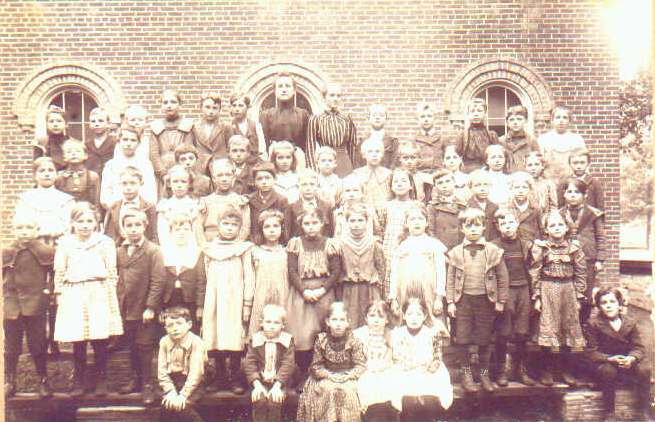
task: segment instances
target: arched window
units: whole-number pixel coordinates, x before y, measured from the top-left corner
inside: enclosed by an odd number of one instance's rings
[[[49,103],[49,105],[56,105],[60,107],[64,110],[67,123],[67,132],[68,136],[85,141],[88,138],[93,136],[89,126],[89,116],[92,109],[97,107],[98,102],[95,97],[85,90],[77,87],[68,87],[56,94]]]
[[[483,99],[486,103],[488,108],[486,122],[486,126],[490,129],[495,130],[499,137],[504,135],[507,131],[506,118],[507,111],[511,106],[522,105],[530,111],[532,107],[528,104],[524,103],[519,96],[516,91],[503,84],[497,83],[492,83],[478,90],[474,97]],[[529,114],[528,124],[532,121]]]

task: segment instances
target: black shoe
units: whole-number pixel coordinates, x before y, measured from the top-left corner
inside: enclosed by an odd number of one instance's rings
[[[480,383],[482,387],[483,390],[488,393],[491,393],[495,391],[495,387],[489,376],[489,374],[488,369],[481,369],[480,374]]]
[[[245,393],[245,388],[240,380],[233,380],[230,386],[230,390],[233,394],[237,395],[241,395]]]
[[[505,363],[503,363],[499,372],[496,378],[496,382],[498,386],[502,387],[506,387],[509,383],[508,374],[507,368]]]
[[[142,390],[142,384],[139,378],[132,378],[127,384],[119,388],[119,394],[127,394],[139,392]]]
[[[536,381],[529,376],[527,371],[524,365],[520,364],[518,367],[517,374],[517,378],[519,382],[527,386],[532,386],[536,385]]]
[[[542,372],[540,379],[540,383],[545,386],[552,386],[554,383],[553,375],[551,371],[548,369],[543,369]]]
[[[468,393],[472,393],[477,392],[480,390],[478,385],[474,382],[470,367],[466,366],[462,368],[462,376],[461,385],[464,390]]]
[[[572,387],[577,387],[578,385],[578,381],[572,374],[567,371],[562,371],[561,375],[562,381]]]
[[[53,394],[51,390],[49,385],[48,378],[46,377],[42,377],[40,381],[38,388],[38,394],[40,398],[48,398],[52,397]]]
[[[143,404],[147,406],[152,405],[155,401],[155,395],[154,386],[151,384],[145,384],[143,388],[142,394],[142,398]]]
[[[219,391],[226,390],[228,386],[228,383],[224,376],[217,376],[213,381],[206,386],[205,391],[209,393],[213,393]]]
[[[95,396],[98,397],[103,397],[107,395],[108,394],[107,381],[107,377],[106,373],[102,373],[98,372],[97,377],[95,389]]]
[[[15,375],[13,374],[8,374],[6,375],[5,386],[5,397],[9,398],[15,396],[16,392],[16,386]]]

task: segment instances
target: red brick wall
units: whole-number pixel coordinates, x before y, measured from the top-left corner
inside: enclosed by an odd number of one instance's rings
[[[320,1],[136,1],[88,2],[66,1],[35,2],[4,0],[0,6],[4,23],[0,28],[0,82],[0,136],[2,140],[3,168],[2,172],[3,222],[7,223],[16,193],[30,186],[30,152],[23,133],[10,113],[15,89],[31,70],[52,60],[77,60],[101,67],[119,82],[128,103],[141,103],[153,113],[158,113],[157,94],[163,86],[177,86],[187,100],[183,112],[194,116],[200,92],[214,87],[227,95],[244,72],[262,62],[284,58],[312,64],[329,77],[343,83],[348,93],[344,108],[351,112],[360,130],[365,128],[365,109],[373,101],[389,105],[389,127],[396,135],[406,136],[414,132],[414,108],[417,100],[434,100],[442,110],[447,87],[464,67],[479,60],[504,56],[516,58],[535,69],[546,80],[555,100],[571,106],[576,116],[575,129],[582,134],[595,155],[594,169],[606,183],[608,235],[611,261],[607,272],[615,281],[618,271],[618,187],[617,108],[618,70],[609,52],[599,16],[600,3],[594,0],[497,0],[474,0]],[[7,227],[3,224],[1,238],[8,238]]]

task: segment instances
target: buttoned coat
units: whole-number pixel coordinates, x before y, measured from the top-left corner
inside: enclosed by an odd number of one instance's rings
[[[292,336],[286,332],[281,332],[279,341],[276,342],[277,351],[275,365],[275,374],[274,379],[280,383],[284,387],[288,386],[295,368],[295,348]],[[256,332],[248,345],[243,369],[249,384],[252,385],[256,379],[262,381],[261,376],[261,372],[265,366],[265,345],[266,341],[262,332]]]
[[[104,229],[105,234],[113,239],[117,245],[120,245],[124,239],[121,233],[120,226],[120,216],[121,208],[123,204],[123,200],[121,199],[113,204],[109,209],[105,216]],[[140,196],[138,200],[139,201],[139,205],[138,209],[146,214],[148,221],[145,234],[146,238],[154,242],[158,242],[157,233],[157,214],[156,207],[151,203],[147,201]]]

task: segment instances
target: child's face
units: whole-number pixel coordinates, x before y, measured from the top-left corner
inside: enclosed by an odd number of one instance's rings
[[[191,222],[186,222],[182,223],[177,223],[171,227],[171,234],[173,238],[176,242],[181,243],[187,240],[192,231]]]
[[[72,222],[73,231],[79,238],[84,239],[88,239],[91,235],[96,229],[97,225],[97,221],[95,216],[92,212],[88,211],[80,215],[77,219]]]
[[[14,236],[18,242],[25,243],[30,241],[34,239],[38,236],[38,225],[34,222],[28,221],[25,218],[22,222],[20,218],[14,222],[13,227]]]
[[[507,124],[510,130],[510,131],[517,132],[521,131],[525,128],[526,120],[524,116],[514,114],[516,115],[512,115],[507,118]]]
[[[83,145],[73,144],[68,143],[63,148],[64,162],[71,164],[78,164],[82,163],[87,159],[87,155],[84,149]]]
[[[281,236],[282,231],[282,227],[280,221],[276,218],[268,218],[263,222],[262,229],[263,237],[267,242],[276,243],[278,242]]]
[[[137,177],[132,175],[126,174],[120,175],[120,180],[121,192],[124,199],[128,200],[132,200],[138,196],[141,185],[141,180]]]
[[[275,158],[275,164],[278,171],[282,172],[286,172],[290,171],[292,166],[293,160],[292,153],[284,151],[277,154]]]
[[[55,183],[57,172],[55,166],[51,162],[47,162],[40,165],[35,171],[35,181],[38,187],[47,188],[52,187]]]
[[[584,195],[578,189],[574,184],[570,183],[566,187],[564,194],[564,198],[567,205],[573,206],[577,206],[581,205],[584,201]]]
[[[129,217],[123,218],[123,230],[127,240],[131,243],[138,243],[144,236],[146,228],[146,224],[141,218],[135,217]]]
[[[391,187],[392,192],[396,196],[403,196],[409,193],[411,189],[411,183],[408,175],[404,172],[394,172]]]
[[[568,112],[564,110],[560,109],[556,109],[554,112],[551,124],[556,131],[561,134],[565,133],[568,129],[570,122],[570,117]]]
[[[513,214],[508,214],[503,218],[498,220],[498,224],[499,230],[501,234],[504,238],[515,238],[518,228],[518,222],[516,218]]]
[[[194,167],[197,161],[197,159],[196,155],[192,152],[188,152],[186,153],[180,154],[178,160],[178,164],[182,165],[187,171],[191,171]]]
[[[416,151],[410,150],[412,151],[401,151],[400,153],[399,160],[401,168],[405,169],[411,172],[415,172],[418,166],[419,157]]]
[[[341,196],[346,203],[353,203],[362,199],[363,198],[363,194],[362,190],[360,186],[356,184],[344,184]]]
[[[220,113],[220,105],[209,98],[208,98],[203,101],[201,105],[201,109],[204,120],[209,121],[215,121]]]
[[[515,182],[510,185],[510,189],[512,193],[513,197],[517,202],[522,203],[528,199],[528,195],[530,191],[530,185],[526,182]]]
[[[361,238],[365,234],[367,225],[367,219],[366,215],[353,213],[354,214],[349,215],[347,222],[352,237],[357,238]]]
[[[175,171],[170,176],[169,184],[172,192],[175,197],[179,198],[183,197],[189,193],[190,186],[189,179],[189,174],[185,172]]]
[[[313,215],[309,215],[303,218],[301,226],[303,231],[307,237],[314,238],[320,236],[323,225],[320,219]]]
[[[192,328],[192,322],[187,320],[184,318],[179,318],[167,317],[165,320],[165,328],[168,335],[175,341],[183,339],[186,335]]]
[[[130,157],[134,156],[137,148],[139,144],[139,139],[137,134],[133,132],[123,131],[120,138],[119,143],[121,150],[126,157]]]
[[[248,107],[243,99],[239,99],[231,104],[231,113],[232,117],[239,121],[241,121],[246,118]]]
[[[427,109],[420,112],[418,116],[418,121],[421,128],[425,131],[429,131],[434,126],[435,115],[433,111],[429,109]]]
[[[447,197],[452,195],[454,191],[455,185],[454,177],[450,174],[441,177],[435,180],[434,183],[436,190],[439,195]]]
[[[146,115],[139,113],[133,113],[135,114],[130,114],[126,116],[127,123],[131,126],[138,130],[140,132],[142,132],[146,125]]]
[[[483,179],[481,180],[473,180],[471,183],[471,190],[476,199],[480,201],[487,199],[489,195],[490,185],[489,181]]]
[[[366,316],[366,323],[370,330],[374,332],[378,332],[383,331],[386,326],[388,322],[386,316],[375,310],[371,309]]]
[[[446,147],[443,160],[445,168],[452,172],[458,171],[460,169],[462,162],[461,158],[457,152],[454,147]]]
[[[344,310],[339,307],[332,312],[326,320],[326,324],[329,329],[332,336],[336,337],[340,337],[344,336],[349,326],[348,316]]]
[[[620,305],[619,301],[613,293],[609,293],[602,296],[599,301],[598,305],[601,311],[607,319],[614,319],[618,317],[620,312]]]
[[[547,224],[545,230],[546,234],[555,240],[560,240],[564,238],[568,230],[568,228],[563,218],[555,216],[548,218]]]
[[[589,165],[589,161],[587,155],[578,155],[570,157],[570,166],[573,171],[574,175],[579,177],[584,175]]]
[[[468,109],[468,118],[471,123],[479,124],[483,122],[486,115],[485,107],[481,104],[471,104]]]
[[[294,86],[293,81],[290,77],[281,77],[276,80],[275,85],[275,93],[278,100],[283,101],[288,101],[292,99],[295,94],[295,90]]]
[[[314,199],[316,196],[318,188],[318,184],[316,179],[312,177],[304,177],[299,180],[299,190],[301,195],[303,199],[308,200]]]
[[[426,316],[421,307],[418,303],[410,303],[407,308],[404,314],[404,319],[407,327],[413,330],[417,330],[421,328],[424,323]]]
[[[386,113],[381,110],[373,110],[369,115],[369,123],[374,130],[380,130],[384,128],[386,121]]]
[[[228,154],[231,161],[239,166],[243,164],[247,159],[249,155],[249,151],[247,145],[243,143],[233,143],[230,147]]]
[[[428,223],[425,217],[421,212],[416,211],[412,211],[407,215],[405,224],[407,228],[410,235],[414,236],[418,236],[424,234],[427,228]]]
[[[502,150],[497,150],[499,149],[495,148],[489,151],[486,163],[491,171],[502,171],[505,164],[505,156]]]
[[[94,113],[90,118],[89,126],[95,135],[101,135],[107,132],[109,128],[109,122],[107,116],[100,113]]]
[[[66,123],[62,115],[58,113],[49,113],[47,117],[46,124],[47,131],[52,134],[63,134],[66,126]]]
[[[318,161],[317,165],[318,169],[322,175],[327,176],[331,175],[333,173],[337,166],[334,156],[327,154],[323,154],[318,157]]]
[[[233,240],[237,237],[241,224],[239,220],[235,218],[229,217],[228,218],[224,218],[219,221],[218,230],[219,237],[224,240]]]
[[[363,152],[364,158],[368,166],[375,167],[379,166],[381,164],[384,154],[384,148],[380,145],[373,144],[366,147]]]
[[[215,164],[213,170],[212,175],[213,181],[216,187],[217,191],[222,192],[226,192],[232,189],[235,177],[234,173],[233,168],[225,165]]]
[[[262,318],[261,327],[264,333],[265,337],[269,339],[273,339],[280,335],[282,331],[284,324],[281,316],[279,311],[274,311],[266,307],[262,314]]]
[[[326,93],[325,100],[327,105],[330,110],[339,110],[342,102],[342,89],[337,86],[331,86]]]
[[[274,176],[270,173],[266,171],[260,171],[255,174],[254,181],[256,189],[260,192],[270,192],[273,187],[275,180]]]
[[[165,92],[162,98],[162,110],[166,117],[167,118],[172,119],[176,118],[179,112],[180,104],[177,96],[170,92]]]
[[[527,157],[525,165],[526,167],[526,171],[534,178],[540,177],[543,172],[544,168],[541,160],[537,157]]]
[[[462,231],[465,237],[468,241],[475,242],[479,240],[483,235],[485,227],[484,224],[478,223],[480,222],[471,221],[469,222],[465,222],[462,226]]]

